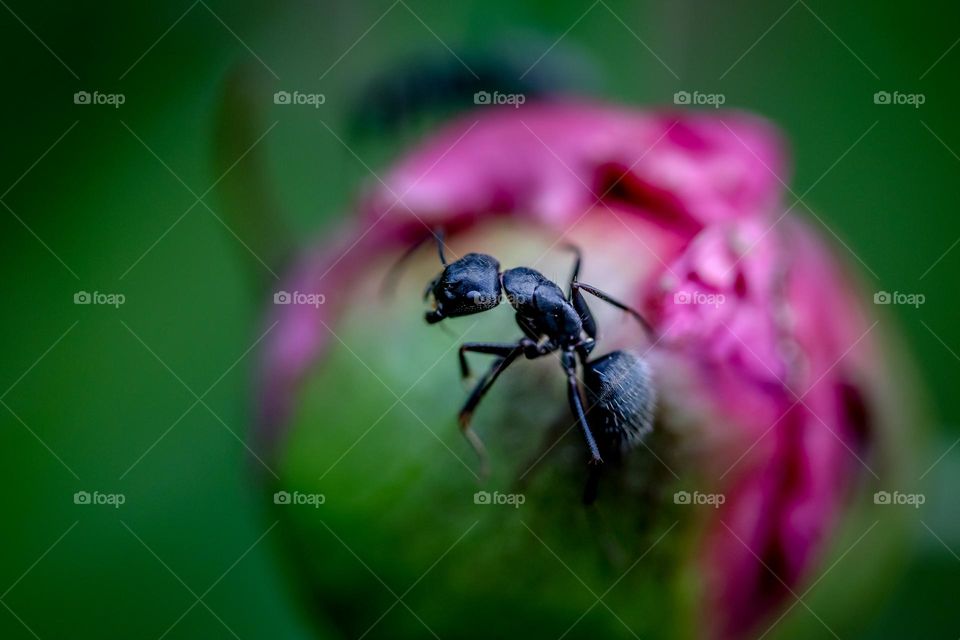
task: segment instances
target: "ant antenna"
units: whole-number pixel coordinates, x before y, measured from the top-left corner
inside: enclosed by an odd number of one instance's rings
[[[432,229],[432,234],[436,241],[439,257],[442,265],[447,267],[447,263],[444,252],[444,239],[445,235],[443,230],[439,228]]]
[[[440,259],[443,266],[447,266],[443,249],[443,242],[444,234],[442,229],[432,229],[430,235],[423,236],[406,249],[390,268],[384,278],[380,289],[381,295],[385,297],[391,296],[395,290],[397,282],[402,272],[403,268],[412,256],[426,241],[432,237],[437,242]]]
[[[440,326],[440,330],[447,334],[450,337],[456,339],[454,340],[458,340],[462,337],[458,335],[445,323],[438,323]]]

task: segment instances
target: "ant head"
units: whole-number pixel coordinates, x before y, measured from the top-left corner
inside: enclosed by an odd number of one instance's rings
[[[501,286],[499,274],[499,262],[491,256],[485,254],[469,253],[460,259],[445,266],[443,272],[435,279],[427,293],[433,295],[436,309],[426,313],[426,321],[432,324],[449,317],[464,316],[488,310],[497,306],[501,300]]]

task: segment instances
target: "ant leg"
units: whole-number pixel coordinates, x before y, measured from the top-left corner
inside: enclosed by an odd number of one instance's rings
[[[504,358],[508,356],[518,345],[515,343],[497,343],[475,342],[466,342],[461,345],[458,353],[462,379],[466,379],[471,377],[470,369],[466,359],[465,352],[473,352],[494,355]]]
[[[565,352],[561,357],[561,363],[567,376],[568,384],[568,396],[572,412],[581,426],[591,454],[591,463],[597,464],[603,462],[597,445],[591,430],[587,422],[576,376],[575,359],[572,352]]]
[[[575,257],[574,265],[570,280],[571,285],[570,290],[568,293],[568,297],[572,297],[573,292],[572,283],[578,281],[582,258],[580,249],[576,245],[570,244],[566,244],[562,247],[573,252]]]
[[[482,442],[470,426],[472,415],[478,404],[501,373],[523,353],[523,346],[515,345],[509,354],[496,360],[488,371],[474,388],[459,414],[458,419],[461,431],[481,460],[481,476],[488,476],[488,458],[485,447]]]
[[[581,289],[610,304],[622,310],[627,312],[640,322],[649,336],[653,336],[653,330],[651,326],[643,316],[636,310],[610,296],[610,295],[590,285],[577,282],[573,282],[572,286],[575,291]]]
[[[591,338],[597,338],[597,326],[591,311],[584,298],[579,291],[577,286],[582,260],[581,253],[578,247],[569,243],[565,248],[574,252],[575,256],[574,267],[569,282],[568,299],[573,305],[583,325],[584,332]]]
[[[571,280],[571,287],[570,300],[581,320],[584,331],[589,338],[595,339],[598,333],[595,319],[585,299],[579,290],[579,286],[576,280]]]
[[[598,465],[593,465],[590,469],[584,487],[582,498],[582,502],[585,506],[589,506],[593,505],[597,498],[598,494],[602,468]]]
[[[502,372],[520,356],[523,352],[523,347],[519,345],[515,345],[511,351],[503,357],[496,360],[488,371],[474,388],[459,415],[459,420],[463,429],[469,429],[469,424],[472,414],[476,407]]]
[[[527,319],[518,312],[515,315],[515,319],[519,327],[527,338],[534,342],[538,341],[540,337],[538,332]]]

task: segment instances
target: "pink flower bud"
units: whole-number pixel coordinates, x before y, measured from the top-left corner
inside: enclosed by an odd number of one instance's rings
[[[575,103],[480,109],[427,138],[374,183],[340,233],[302,256],[283,289],[326,293],[325,305],[275,305],[271,320],[279,323],[266,341],[261,389],[260,442],[265,450],[279,453],[303,392],[304,379],[323,357],[354,287],[382,276],[385,265],[434,227],[442,227],[458,246],[516,227],[549,247],[570,241],[582,248],[586,280],[638,307],[654,328],[655,340],[642,345],[635,325],[615,321],[600,328],[612,345],[632,345],[647,355],[660,399],[655,429],[663,439],[652,452],[666,468],[664,478],[718,497],[715,509],[681,511],[694,541],[684,560],[698,585],[696,598],[706,612],[699,637],[740,638],[782,610],[823,561],[854,491],[870,474],[886,432],[889,380],[873,319],[866,313],[858,287],[836,255],[808,225],[784,210],[785,162],[776,132],[767,123],[743,113],[652,113]],[[415,351],[417,344],[385,344],[384,349]],[[422,322],[422,314],[413,318],[389,318],[391,322]],[[450,393],[461,393],[451,367]],[[564,399],[557,398],[559,416],[566,410]],[[497,245],[477,248],[497,255]],[[630,455],[650,456],[643,448]]]

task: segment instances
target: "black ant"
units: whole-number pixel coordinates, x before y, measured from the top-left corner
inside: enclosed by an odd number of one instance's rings
[[[469,426],[473,412],[501,373],[519,357],[534,359],[559,351],[561,365],[567,378],[568,399],[572,413],[582,430],[590,452],[592,465],[603,462],[595,433],[600,436],[602,448],[617,451],[635,447],[652,429],[655,395],[648,364],[639,356],[627,351],[614,351],[593,360],[588,359],[596,344],[597,325],[582,293],[586,292],[630,314],[640,322],[650,338],[653,330],[639,312],[598,289],[578,281],[581,259],[579,250],[569,245],[575,254],[575,262],[566,296],[559,286],[531,267],[517,267],[500,272],[499,262],[488,254],[470,253],[448,265],[444,254],[442,234],[434,232],[443,271],[425,288],[424,299],[433,297],[434,309],[426,313],[425,320],[432,325],[446,318],[463,316],[490,310],[500,303],[504,292],[515,312],[515,318],[524,336],[514,343],[465,342],[459,348],[460,373],[465,380],[471,376],[466,351],[498,356],[489,370],[476,384],[459,414],[460,429],[479,455],[485,475],[487,456],[482,442]],[[577,360],[584,371],[583,386],[590,407],[585,410],[576,374]]]

